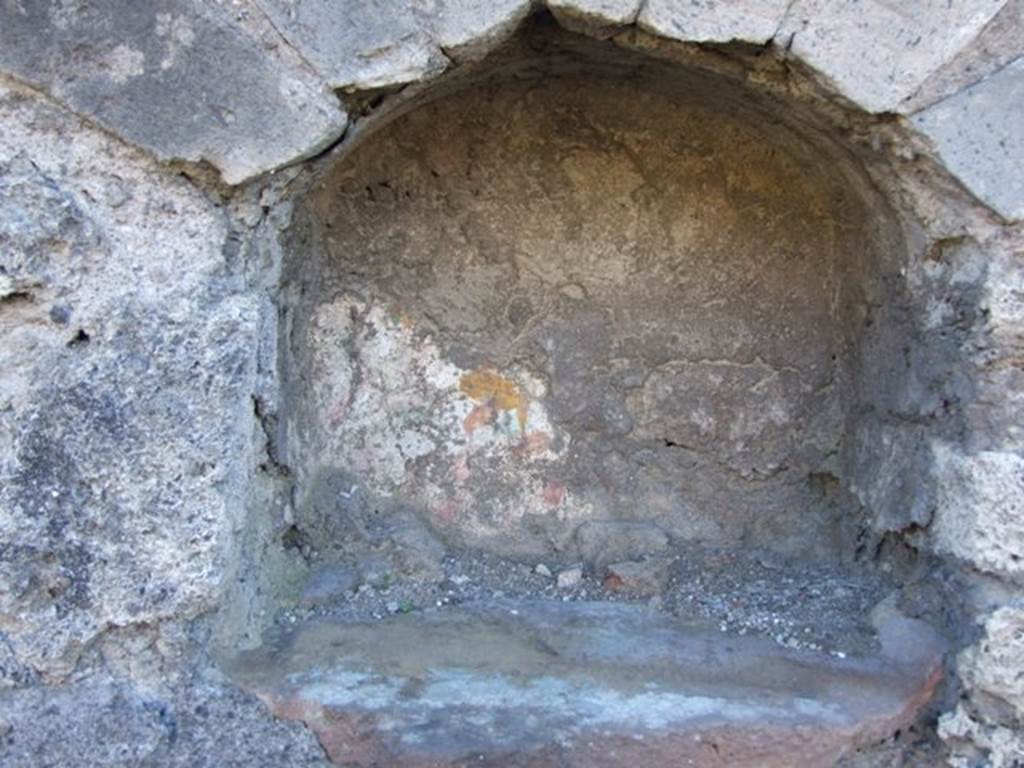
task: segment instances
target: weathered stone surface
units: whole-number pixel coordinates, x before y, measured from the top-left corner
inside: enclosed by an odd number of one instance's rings
[[[963,559],[980,570],[1020,579],[1024,574],[1024,459],[1013,453],[988,451],[969,455],[942,443],[934,445],[937,500],[935,516],[932,527],[935,550]]]
[[[801,59],[823,75],[845,96],[862,108],[871,112],[898,111],[904,100],[914,94],[928,78],[972,41],[1005,4],[1005,0],[975,0],[953,3],[940,0],[895,4],[879,0],[851,3],[834,0],[797,0],[787,14],[778,39],[788,44],[791,54]]]
[[[1021,729],[1024,719],[1024,677],[1021,673],[1021,660],[1024,656],[1024,604],[1017,602],[994,611],[985,621],[983,637],[959,655],[957,668],[965,691],[955,711],[942,716],[939,727],[939,734],[950,743],[953,755],[952,765],[961,768],[982,764],[996,768],[1012,768],[1024,761],[1024,734]]]
[[[459,766],[618,766],[687,764],[706,766],[826,766],[855,747],[883,739],[912,720],[940,677],[942,646],[926,626],[891,614],[878,624],[884,653],[876,658],[839,660],[826,655],[788,651],[767,640],[724,636],[718,632],[685,627],[646,609],[607,603],[502,602],[399,617],[374,624],[317,622],[287,633],[231,665],[231,676],[266,702],[279,717],[302,720],[315,731],[333,761],[345,765]]]
[[[163,768],[224,768],[228,766],[274,766],[278,768],[315,768],[330,765],[312,734],[297,724],[273,720],[259,702],[226,684],[198,681],[178,691],[138,689],[127,683],[93,679],[57,687],[43,687],[0,694],[0,763],[6,768],[54,768],[58,766],[87,766],[98,768],[124,768],[128,766],[159,766]]]
[[[860,327],[854,303],[863,258],[876,246],[859,241],[859,202],[808,171],[813,165],[800,148],[752,134],[713,100],[669,100],[657,89],[588,77],[494,86],[410,111],[365,142],[296,209],[296,225],[287,235],[286,296],[294,340],[279,364],[286,385],[287,463],[295,469],[298,525],[325,531],[348,502],[319,490],[341,476],[385,500],[400,501],[423,516],[449,544],[532,558],[569,546],[578,523],[586,519],[647,519],[682,539],[725,542],[756,539],[776,548],[813,549],[832,541],[833,512],[807,476],[829,471],[843,430],[852,340],[840,340]],[[871,230],[887,224],[879,214]]]
[[[329,0],[256,0],[257,4],[267,12],[282,33],[334,88],[349,90],[365,90],[395,86],[430,78],[442,72],[448,63],[430,33],[430,17],[426,14],[427,6],[424,2],[409,3],[398,0],[383,0],[374,4],[372,9],[358,3],[336,2]]]
[[[975,39],[968,44],[955,56],[924,81],[918,91],[901,105],[900,112],[911,114],[958,92],[990,75],[1024,54],[1024,0],[1007,0],[1000,10],[981,31]]]
[[[547,7],[563,27],[594,36],[602,37],[612,33],[619,28],[635,22],[641,5],[640,0],[546,0]]]
[[[237,183],[319,151],[341,134],[347,120],[336,98],[317,80],[303,71],[289,70],[241,32],[214,5],[184,0],[165,0],[143,4],[120,0],[93,6],[50,2],[4,5],[0,13],[0,70],[41,88],[86,117],[165,160],[208,161],[220,170],[228,183]]]
[[[230,561],[242,470],[248,450],[255,309],[224,280],[227,231],[222,214],[212,202],[180,177],[163,174],[149,158],[25,92],[3,86],[0,90],[0,211],[0,264],[17,281],[22,299],[0,301],[0,629],[20,668],[47,679],[61,679],[74,668],[83,650],[108,628],[187,617],[216,606]]]
[[[666,549],[669,544],[669,538],[657,525],[639,522],[590,520],[581,524],[575,534],[575,542],[581,557],[590,567],[599,570],[610,563],[658,553]]]
[[[1006,219],[1015,220],[1024,218],[1024,132],[1020,127],[1024,121],[1024,56],[969,88],[915,115],[912,122],[935,144],[938,155],[946,166],[976,196]]]
[[[702,42],[729,42],[734,41],[763,44],[775,37],[791,2],[787,0],[646,0],[636,20],[640,28],[659,35],[683,41]]]
[[[432,29],[438,44],[448,57],[458,62],[478,59],[509,37],[532,10],[534,5],[533,0],[441,0],[432,21]]]

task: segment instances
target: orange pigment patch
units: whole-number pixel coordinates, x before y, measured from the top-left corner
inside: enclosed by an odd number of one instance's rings
[[[516,411],[520,429],[524,432],[527,419],[528,401],[513,381],[501,375],[491,368],[483,367],[465,374],[460,379],[459,389],[468,397],[478,402],[488,404],[499,410]]]
[[[561,505],[565,498],[566,492],[566,487],[563,483],[553,480],[547,480],[542,491],[542,498],[547,505],[554,507]]]

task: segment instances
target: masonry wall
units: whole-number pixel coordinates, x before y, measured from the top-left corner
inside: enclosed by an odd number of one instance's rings
[[[276,234],[290,222],[290,203],[331,157],[296,165],[340,141],[334,155],[345,153],[378,118],[450,74],[455,77],[514,31],[533,9],[530,3],[440,3],[432,10],[398,3],[384,15],[355,4],[301,2],[291,11],[270,0],[231,5],[170,0],[140,8],[128,2],[81,8],[55,3],[6,5],[0,13],[0,631],[0,761],[13,765],[319,764],[324,756],[308,732],[270,720],[262,708],[222,681],[207,657],[219,610],[253,611],[230,621],[259,623],[260,599],[233,600],[263,589],[250,567],[254,551],[270,551],[291,523],[287,504],[265,505],[254,520],[253,492],[280,501],[281,467],[271,435],[278,413],[276,303],[282,252]],[[855,492],[869,503],[909,471],[926,477],[931,494],[919,510],[874,521],[879,540],[945,559],[971,612],[950,675],[964,695],[948,703],[938,725],[952,765],[1011,765],[1020,758],[1024,695],[1020,689],[1024,471],[1020,440],[1022,248],[1021,7],[1017,2],[921,3],[909,13],[882,3],[737,3],[735,11],[713,15],[691,2],[594,3],[550,2],[560,23],[664,61],[717,72],[791,108],[795,127],[809,115],[864,158],[866,173],[908,223],[905,273],[907,305],[923,309],[909,354],[955,361],[948,376],[909,385],[905,393],[935,393],[939,379],[957,384],[922,414],[888,406],[860,442],[890,451]]]

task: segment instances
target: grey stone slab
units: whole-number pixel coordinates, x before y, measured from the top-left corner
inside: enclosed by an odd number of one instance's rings
[[[534,7],[533,0],[441,0],[433,24],[434,34],[438,44],[447,56],[458,61],[479,59],[496,46],[512,35]]]
[[[918,111],[976,83],[1024,54],[1024,0],[1009,0],[984,28],[975,39],[925,81],[917,92],[906,100],[900,107],[901,112],[908,114]]]
[[[309,73],[288,69],[214,7],[188,0],[160,0],[150,3],[113,0],[95,5],[54,2],[7,3],[0,7],[0,70],[39,88],[124,139],[146,149],[163,160],[207,161],[219,169],[228,183],[237,183],[319,151],[342,133],[347,119],[335,96]]]
[[[646,608],[612,603],[563,603],[559,601],[499,601],[436,612],[400,616],[376,623],[309,623],[270,640],[264,648],[243,654],[229,669],[238,684],[259,696],[281,718],[302,720],[315,731],[332,761],[348,766],[583,766],[603,768],[641,765],[826,766],[855,747],[883,739],[912,720],[940,677],[943,645],[924,624],[882,611],[876,618],[883,651],[876,658],[840,659],[825,654],[791,651],[762,638],[736,637],[682,624]]]
[[[932,140],[943,163],[976,196],[1006,219],[1015,220],[1024,218],[1024,56],[979,83],[915,115],[912,122]]]
[[[762,44],[774,37],[790,4],[790,0],[682,0],[648,0],[641,9],[637,22],[641,29],[663,36],[684,41],[701,42],[725,42],[736,41]]]
[[[641,6],[641,0],[546,0],[549,9],[563,27],[586,34],[601,36],[612,33],[618,28],[635,22]]]
[[[842,0],[797,0],[787,15],[778,39],[787,41],[791,52],[823,75],[845,96],[866,110],[874,113],[898,110],[900,103],[915,92],[927,78],[972,41],[1005,4],[1006,0],[969,0],[953,3],[942,0],[923,0],[913,3],[896,3],[874,0],[853,3]]]
[[[373,0],[361,3],[339,2],[332,0],[255,0],[284,36],[321,74],[335,88],[355,91],[389,87],[423,80],[442,72],[448,63],[432,36],[429,8],[424,2],[401,2],[397,0]]]

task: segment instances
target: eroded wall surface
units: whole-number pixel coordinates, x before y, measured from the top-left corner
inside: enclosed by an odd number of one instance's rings
[[[836,515],[857,512],[830,507],[817,478],[840,473],[838,457],[849,393],[850,305],[872,247],[863,237],[863,205],[821,172],[787,153],[750,124],[611,80],[566,78],[469,91],[413,111],[361,146],[303,206],[288,244],[289,345],[281,370],[295,408],[289,424],[289,463],[300,471],[299,523],[329,530],[346,514],[341,485],[361,486],[387,503],[412,506],[453,542],[512,553],[572,552],[572,532],[586,518],[654,521],[680,539],[822,552],[839,545]]]

